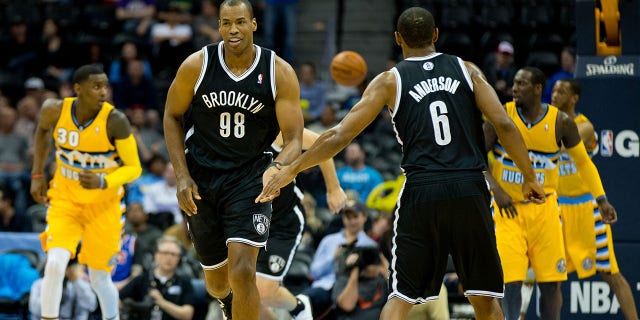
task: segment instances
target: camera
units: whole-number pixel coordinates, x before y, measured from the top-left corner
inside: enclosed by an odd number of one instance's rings
[[[380,255],[380,251],[377,247],[369,246],[364,246],[362,247],[353,247],[350,251],[346,256],[353,254],[357,254],[358,258],[356,262],[350,265],[346,265],[345,271],[350,272],[353,268],[357,266],[361,271],[368,266],[377,264],[381,263]]]

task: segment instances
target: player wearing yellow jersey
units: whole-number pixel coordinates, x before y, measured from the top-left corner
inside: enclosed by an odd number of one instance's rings
[[[43,249],[48,253],[42,287],[42,319],[58,319],[64,274],[68,261],[75,255],[78,244],[82,239],[82,249],[78,256],[79,262],[88,265],[91,284],[99,299],[103,319],[118,319],[118,291],[111,281],[110,272],[115,262],[123,221],[123,185],[136,179],[142,171],[134,138],[131,134],[130,125],[125,115],[106,102],[108,87],[108,78],[102,69],[90,64],[77,69],[73,77],[74,90],[77,94],[77,98],[49,99],[44,102],[35,134],[35,152],[32,173],[31,194],[37,202],[48,205],[47,228],[41,235]],[[56,171],[48,190],[43,175],[46,159],[49,152],[52,134],[55,145]]]
[[[600,211],[605,221],[615,220],[615,211],[606,198],[597,170],[591,161],[580,138],[575,122],[565,113],[550,105],[541,103],[541,95],[545,80],[544,74],[538,68],[526,67],[517,71],[514,81],[513,91],[514,101],[506,104],[506,110],[524,138],[535,173],[547,196],[547,201],[542,205],[535,205],[524,199],[520,191],[522,187],[522,175],[502,146],[491,124],[485,124],[485,140],[487,149],[493,150],[496,158],[491,169],[491,175],[486,174],[495,198],[494,206],[501,214],[494,214],[497,244],[504,272],[505,294],[502,303],[506,319],[518,319],[520,314],[522,281],[526,279],[527,269],[530,264],[533,269],[541,291],[540,310],[542,319],[559,319],[562,302],[560,282],[566,280],[566,264],[556,191],[558,186],[558,161],[561,144],[574,160],[577,168],[584,178],[584,183],[597,198]]]
[[[560,156],[559,171],[560,175],[558,189],[559,204],[565,243],[567,262],[567,269],[569,273],[576,271],[579,279],[591,277],[597,272],[601,275],[604,281],[608,283],[620,303],[622,311],[626,319],[638,319],[635,303],[630,286],[624,277],[620,272],[614,250],[611,228],[609,223],[604,222],[592,195],[584,183],[581,175],[577,172],[575,164],[569,156],[563,152]],[[576,80],[570,79],[561,79],[554,84],[552,94],[552,103],[574,120],[586,148],[590,154],[598,147],[593,126],[587,117],[575,111],[575,107],[581,92],[580,84]]]

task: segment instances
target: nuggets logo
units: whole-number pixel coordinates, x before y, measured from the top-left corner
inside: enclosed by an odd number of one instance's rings
[[[254,214],[253,217],[253,221],[254,227],[257,233],[261,235],[263,235],[268,231],[269,225],[269,218],[262,214]]]
[[[587,271],[592,269],[594,264],[593,265],[593,260],[590,258],[588,257],[584,259],[582,263],[582,268]]]
[[[560,258],[562,259],[559,259],[556,265],[556,268],[559,273],[565,273],[567,268],[565,259],[564,258]]]
[[[278,273],[283,270],[284,266],[285,266],[285,262],[284,258],[281,257],[276,255],[271,255],[268,262],[269,268],[272,273]]]

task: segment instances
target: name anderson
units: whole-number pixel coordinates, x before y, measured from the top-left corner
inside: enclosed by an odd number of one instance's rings
[[[260,111],[265,105],[258,100],[244,93],[232,91],[221,91],[217,92],[211,92],[207,95],[208,94],[202,94],[202,99],[205,104],[208,108],[212,108],[220,106],[232,106],[244,109],[254,114]]]
[[[461,81],[455,80],[449,77],[442,77],[441,77],[424,80],[414,85],[413,90],[409,90],[409,95],[414,98],[415,102],[420,102],[427,94],[439,91],[447,91],[454,95]]]

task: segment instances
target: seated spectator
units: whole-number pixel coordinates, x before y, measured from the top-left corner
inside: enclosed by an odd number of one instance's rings
[[[193,29],[195,33],[194,38],[194,47],[197,51],[204,46],[223,40],[218,30],[219,26],[218,8],[214,5],[212,0],[203,0],[201,7],[201,12],[196,17],[193,25]]]
[[[165,157],[158,155],[153,155],[146,163],[147,172],[130,184],[128,185],[127,196],[127,203],[130,204],[137,202],[142,204],[143,198],[148,186],[158,182],[165,181],[164,174],[168,162]]]
[[[68,37],[64,37],[59,24],[57,20],[50,18],[45,20],[43,24],[41,46],[39,56],[39,62],[42,66],[44,79],[54,87],[58,87],[62,83],[70,83],[73,72],[71,54],[72,44]],[[40,100],[39,103],[40,105],[45,100]]]
[[[309,123],[319,119],[326,105],[326,90],[324,84],[321,80],[316,78],[316,73],[314,64],[311,62],[306,62],[301,65],[299,69],[300,89],[300,101],[304,117],[305,123]]]
[[[144,320],[157,319],[192,319],[194,312],[194,294],[190,279],[175,274],[183,254],[183,249],[179,241],[173,237],[163,236],[158,240],[157,249],[154,255],[155,268],[132,279],[119,293],[125,312],[129,315],[129,319],[140,319]]]
[[[162,231],[156,227],[147,223],[149,216],[144,210],[142,204],[138,202],[134,202],[127,205],[126,222],[124,232],[135,237],[134,255],[140,257],[139,259],[134,259],[134,262],[140,263],[143,268],[149,270],[153,259],[153,255],[157,241],[162,235]]]
[[[89,318],[89,315],[97,308],[97,301],[96,296],[89,282],[85,277],[85,271],[83,266],[77,263],[77,258],[69,261],[66,269],[63,287],[59,317],[61,319],[84,320]],[[29,311],[31,314],[31,320],[41,320],[41,300],[42,278],[35,281],[32,286],[29,301]]]
[[[122,22],[122,31],[127,34],[144,38],[147,38],[151,26],[156,12],[156,5],[155,0],[120,0],[117,5],[115,14],[117,19]]]
[[[367,201],[370,192],[378,185],[383,182],[383,178],[379,172],[373,168],[365,164],[366,155],[360,144],[353,142],[346,147],[344,155],[344,158],[347,165],[337,171],[338,178],[342,187],[345,191],[350,190],[356,191],[359,197],[357,200],[361,202]]]
[[[311,275],[314,280],[310,287],[305,290],[303,294],[309,297],[315,317],[319,316],[329,308],[333,303],[331,299],[331,291],[334,285],[336,278],[336,259],[342,255],[345,250],[351,246],[360,247],[366,246],[377,247],[377,243],[366,235],[364,231],[364,225],[367,219],[367,212],[361,204],[354,201],[350,201],[345,208],[340,211],[344,227],[342,230],[336,233],[326,235],[321,241],[316,251],[311,264]]]
[[[571,47],[564,47],[561,53],[561,70],[560,70],[549,77],[545,84],[542,95],[542,102],[551,103],[551,97],[552,91],[556,81],[567,78],[573,78],[575,70],[576,64],[576,52],[575,48]]]
[[[135,248],[136,242],[136,236],[128,233],[123,233],[120,242],[120,251],[116,257],[115,266],[111,272],[111,279],[118,290],[125,286],[129,281],[142,272],[142,268],[140,260],[140,255],[136,256],[136,252]]]
[[[28,153],[30,161],[32,159],[34,136],[36,125],[36,121],[40,108],[40,104],[36,98],[31,96],[26,96],[19,101],[18,100],[17,109],[17,117],[13,132],[18,135],[25,137],[26,138],[29,149]]]
[[[0,183],[13,192],[14,197],[12,202],[17,214],[21,215],[25,214],[28,202],[29,176],[27,169],[28,162],[28,142],[26,138],[20,135],[14,133],[16,121],[16,110],[9,107],[0,107],[0,147],[0,177]]]
[[[337,116],[337,111],[335,107],[328,103],[323,109],[319,119],[313,122],[307,126],[307,128],[319,134],[323,133],[327,130],[338,124],[339,120]]]
[[[137,59],[143,61],[143,77],[152,79],[153,77],[150,63],[146,59],[142,59],[139,54],[139,50],[137,44],[133,41],[129,40],[124,42],[122,45],[119,58],[111,63],[109,73],[109,80],[112,85],[119,84],[124,78],[129,77],[128,72],[128,66],[129,62]]]
[[[14,252],[0,254],[0,301],[3,303],[0,306],[0,318],[5,319],[21,319],[28,306],[29,293],[32,285],[40,276],[34,265],[33,266],[28,257],[20,253]],[[11,314],[11,317],[5,317],[5,314]]]
[[[120,109],[127,109],[135,107],[140,107],[145,110],[159,110],[159,105],[157,99],[157,92],[153,78],[145,75],[144,61],[139,59],[133,59],[127,63],[127,74],[117,83],[113,87],[113,95],[115,106]]]
[[[355,247],[344,251],[339,260],[339,265],[336,276],[336,281],[332,293],[332,299],[336,305],[337,320],[347,320],[351,319],[372,320],[379,319],[382,309],[386,302],[389,293],[387,276],[388,262],[376,247]]]
[[[177,192],[175,172],[171,163],[168,163],[165,169],[164,176],[164,180],[150,185],[146,189],[142,201],[144,209],[150,214],[150,223],[156,225],[162,230],[175,223],[181,223],[183,219],[182,212],[179,206],[178,201],[176,196]]]
[[[517,70],[516,70],[514,62],[514,49],[512,44],[506,40],[499,43],[499,44],[494,55],[489,56],[483,67],[483,71],[487,79],[488,83],[492,85],[498,95],[501,102],[504,103],[512,99],[512,93],[513,79]]]
[[[182,10],[179,6],[170,4],[166,15],[163,22],[160,22],[153,25],[151,31],[151,39],[153,44],[154,70],[159,71],[158,75],[162,77],[172,78],[183,60],[191,53],[193,47],[192,44],[193,32],[189,24],[179,22]]]
[[[152,127],[151,117],[158,112],[154,110],[145,111],[143,107],[139,105],[137,105],[126,111],[132,127],[132,131],[138,147],[138,151],[141,162],[146,163],[152,159],[155,155],[159,155],[165,158],[168,158],[168,154],[165,141],[163,136],[159,131]]]
[[[18,213],[13,206],[12,192],[7,188],[1,185],[0,186],[0,232],[32,232],[32,223],[25,213]]]

